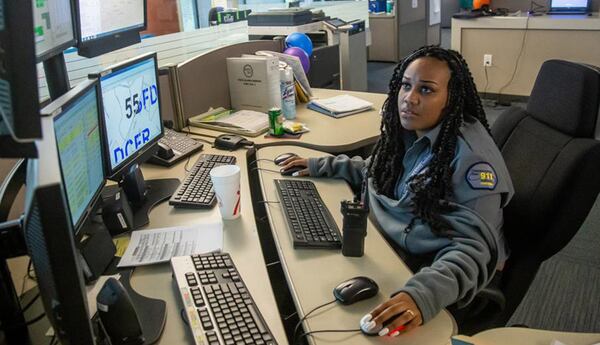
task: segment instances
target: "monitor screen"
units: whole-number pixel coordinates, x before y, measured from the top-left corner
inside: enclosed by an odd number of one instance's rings
[[[34,34],[36,46],[36,54],[38,62],[61,52],[75,43],[75,38],[73,22],[73,14],[70,0],[32,0],[34,19]]]
[[[79,0],[79,18],[81,34],[81,41],[84,42],[100,38],[124,31],[135,29],[141,30],[145,28],[145,8],[144,4],[145,0]]]
[[[99,124],[97,83],[93,85],[70,103],[62,107],[62,112],[54,118],[54,128],[60,163],[62,177],[73,224],[77,229],[85,215],[86,211],[98,194],[104,183],[102,152]]]
[[[149,54],[114,67],[100,74],[100,80],[104,113],[103,117],[109,166],[111,174],[133,161],[156,142],[162,135],[163,128],[161,118],[159,101],[160,97],[157,85],[157,75],[156,54]]]
[[[558,9],[563,8],[567,9],[574,8],[587,8],[588,4],[588,0],[551,0],[551,8],[554,9]]]

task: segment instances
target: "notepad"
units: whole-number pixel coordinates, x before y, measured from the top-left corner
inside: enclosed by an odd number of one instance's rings
[[[372,109],[373,104],[369,102],[350,95],[341,95],[330,98],[313,100],[307,104],[308,108],[333,117],[338,118],[366,111]]]

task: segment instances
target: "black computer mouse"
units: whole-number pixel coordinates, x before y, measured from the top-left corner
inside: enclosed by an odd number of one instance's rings
[[[297,157],[298,155],[294,153],[283,153],[274,158],[273,162],[277,165],[281,165],[283,162],[292,157]]]
[[[282,176],[292,176],[293,174],[294,173],[302,170],[306,168],[305,167],[299,166],[293,166],[285,170],[284,169],[280,169],[280,172]]]
[[[378,293],[379,288],[375,281],[369,278],[363,276],[359,276],[347,280],[339,284],[333,291],[334,297],[341,303],[345,305],[349,305],[359,301],[373,297]]]

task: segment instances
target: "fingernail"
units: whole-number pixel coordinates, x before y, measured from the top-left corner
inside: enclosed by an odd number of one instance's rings
[[[399,335],[399,331],[396,331],[389,334],[390,337],[395,337]]]
[[[380,336],[385,336],[387,333],[388,335],[389,329],[387,328],[385,328],[381,330],[378,334]]]
[[[371,321],[367,323],[366,327],[367,331],[370,331],[376,327],[376,325],[375,321]]]
[[[295,177],[299,176],[299,172],[295,172],[291,175]]]
[[[360,321],[361,325],[362,324],[366,323],[372,320],[372,315],[370,314],[368,314],[364,316],[363,317]]]

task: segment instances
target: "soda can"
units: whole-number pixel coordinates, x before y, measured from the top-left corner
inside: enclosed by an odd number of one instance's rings
[[[274,136],[280,136],[284,134],[283,123],[283,117],[281,113],[281,109],[276,107],[269,109],[268,113],[269,119],[269,124],[270,128],[269,133]]]

